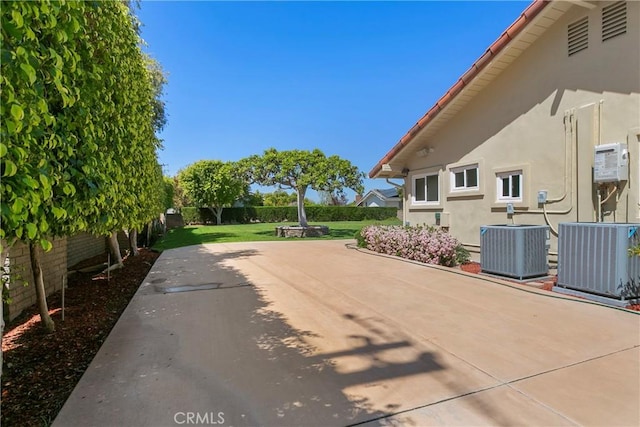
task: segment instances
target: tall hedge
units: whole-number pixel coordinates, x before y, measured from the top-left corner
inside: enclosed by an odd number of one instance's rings
[[[397,208],[339,206],[306,206],[308,220],[313,222],[332,221],[346,221],[383,220],[397,217]],[[261,206],[257,207],[243,207],[225,208],[222,217],[222,223],[241,223],[260,222],[271,223],[287,221],[293,222],[297,221],[297,207],[293,206],[281,207]],[[216,220],[210,210],[205,208],[184,207],[181,212],[185,224],[213,224]]]
[[[49,330],[53,330],[53,323],[48,315],[37,246],[50,250],[52,237],[68,235],[84,230],[106,235],[120,229],[138,227],[161,210],[162,175],[156,152],[160,142],[156,136],[156,93],[138,33],[138,22],[125,2],[115,1],[96,2],[39,0],[35,1],[2,1],[1,10],[0,137],[0,156],[2,163],[0,189],[2,226],[0,234],[10,245],[19,240],[29,244],[36,288],[42,318]]]
[[[51,236],[70,234],[82,230],[105,234],[118,229],[139,226],[161,209],[157,190],[162,178],[156,153],[159,144],[154,127],[154,90],[137,31],[137,25],[128,7],[122,2],[43,1],[30,2],[2,1],[1,37],[2,51],[0,80],[1,94],[1,131],[0,154],[2,161],[0,193],[2,200],[2,229],[0,236],[11,243],[16,240],[37,241],[47,250]]]

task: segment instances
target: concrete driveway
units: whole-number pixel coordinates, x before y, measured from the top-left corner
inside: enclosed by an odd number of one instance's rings
[[[535,289],[520,290],[474,277],[348,249],[343,241],[294,241],[195,246],[166,251],[162,254],[54,422],[54,426],[90,426],[261,425],[283,426],[408,425],[559,425],[640,426],[640,315],[582,302]]]

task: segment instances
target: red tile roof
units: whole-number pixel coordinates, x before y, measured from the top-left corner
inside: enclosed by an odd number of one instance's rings
[[[492,59],[508,45],[510,41],[518,35],[550,2],[550,0],[534,0],[514,23],[510,25],[494,43],[487,50],[434,105],[399,141],[375,166],[369,173],[369,177],[372,178],[381,171],[383,164],[388,163],[403,149],[404,149],[420,130],[430,123],[445,106],[455,98],[462,89],[466,86],[489,64]]]

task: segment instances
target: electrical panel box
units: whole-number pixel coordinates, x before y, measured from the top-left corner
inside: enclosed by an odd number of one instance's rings
[[[444,227],[446,228],[450,226],[450,214],[447,212],[436,212],[435,215],[435,225],[437,226]]]
[[[543,204],[547,203],[547,190],[539,190],[537,196],[537,200],[539,204]]]
[[[600,183],[615,182],[628,180],[628,154],[627,145],[623,143],[614,143],[601,145],[595,147],[594,167],[594,183]]]
[[[506,206],[506,211],[507,215],[512,215],[515,213],[515,209],[513,203],[507,203]]]

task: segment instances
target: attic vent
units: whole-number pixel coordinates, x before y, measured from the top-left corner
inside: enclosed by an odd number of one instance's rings
[[[588,17],[585,17],[573,23],[568,26],[568,55],[570,56],[582,50],[587,49],[588,45]]]
[[[620,1],[603,8],[602,13],[602,42],[612,38],[626,33],[627,19],[627,7],[626,2]]]

